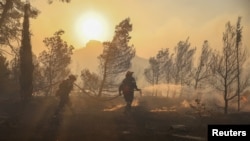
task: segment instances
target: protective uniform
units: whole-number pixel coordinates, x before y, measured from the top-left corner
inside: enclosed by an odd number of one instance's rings
[[[129,111],[131,109],[131,105],[133,101],[134,97],[134,90],[140,90],[137,87],[136,81],[135,81],[134,77],[132,77],[133,72],[128,71],[126,74],[126,76],[123,80],[120,86],[119,87],[119,93],[120,95],[123,94],[125,100],[127,105],[126,106],[125,111]]]
[[[69,94],[73,88],[74,82],[76,79],[77,78],[73,75],[71,75],[68,77],[69,78],[63,81],[62,82],[59,86],[59,88],[56,94],[56,97],[57,95],[60,99],[59,105],[57,109],[55,114],[59,114],[59,112],[66,106],[64,105],[68,105],[71,109],[71,103],[69,98]]]

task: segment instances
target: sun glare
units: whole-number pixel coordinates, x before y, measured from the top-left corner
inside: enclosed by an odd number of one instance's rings
[[[87,42],[90,40],[98,40],[103,41],[107,39],[107,26],[106,22],[103,17],[99,14],[95,13],[87,13],[83,15],[77,20],[75,28],[76,28],[76,33],[78,37],[81,42]]]

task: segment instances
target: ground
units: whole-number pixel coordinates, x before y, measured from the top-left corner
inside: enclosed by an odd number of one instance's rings
[[[99,141],[103,140],[112,141],[178,141],[207,140],[207,124],[250,124],[250,112],[236,112],[225,115],[221,112],[216,111],[212,109],[204,109],[201,111],[197,105],[192,105],[195,107],[185,106],[188,102],[182,99],[177,99],[162,97],[143,96],[141,97],[137,96],[133,104],[133,110],[129,113],[124,113],[124,101],[122,96],[111,100],[98,99],[82,96],[71,96],[73,110],[67,107],[62,115],[57,117],[52,117],[59,100],[54,97],[34,97],[29,103],[25,104],[13,99],[1,99],[0,104],[0,140],[3,141]]]

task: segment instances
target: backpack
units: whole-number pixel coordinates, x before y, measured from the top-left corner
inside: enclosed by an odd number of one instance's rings
[[[131,85],[131,82],[128,82],[130,81],[125,79],[123,82],[122,87],[123,94],[125,94],[129,93],[133,91],[133,89]]]

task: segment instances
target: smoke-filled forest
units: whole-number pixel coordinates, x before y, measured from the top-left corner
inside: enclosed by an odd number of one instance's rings
[[[204,8],[210,12],[204,13],[195,12],[201,19],[196,19],[188,14],[183,20],[180,15],[193,12],[195,8],[202,10],[199,4],[210,6],[211,2],[199,2],[195,0],[176,2],[162,2],[156,1],[157,4],[142,1],[121,3],[133,4],[130,10],[119,8],[117,2],[106,3],[101,1],[55,0],[43,0],[43,2],[36,0],[0,0],[0,140],[5,141],[98,141],[102,140],[121,141],[131,140],[156,141],[183,141],[208,140],[209,133],[208,125],[250,125],[250,94],[249,21],[249,10],[244,7],[250,2],[232,0],[221,3],[215,3],[225,6],[212,9]],[[94,7],[94,2],[97,9],[113,9],[108,26],[114,25],[111,29],[107,27],[103,19],[93,13],[83,16],[74,23],[68,14],[76,15],[77,5],[83,8]],[[243,12],[228,13],[232,17],[220,18],[215,15],[216,22],[209,22],[205,18],[212,20],[212,13],[222,11],[232,7],[241,9]],[[188,12],[170,12],[176,3],[177,7],[191,7]],[[143,6],[154,10],[148,13],[138,12]],[[218,136],[240,136],[241,134],[233,134],[227,135],[224,131]],[[72,25],[76,27],[75,35],[69,30]],[[165,14],[161,11],[162,7],[169,11]],[[240,128],[243,137],[245,128]],[[250,131],[246,130],[247,135],[249,140]],[[238,128],[230,128],[230,132]],[[162,20],[166,14],[168,18]],[[166,20],[170,22],[163,25]],[[155,10],[159,11],[155,16]],[[221,12],[223,16],[227,12]],[[178,18],[184,21],[180,23]],[[80,39],[78,43],[73,42]]]

